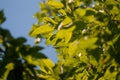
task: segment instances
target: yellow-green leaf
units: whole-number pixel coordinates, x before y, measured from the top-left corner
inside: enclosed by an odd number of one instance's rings
[[[67,15],[65,11],[66,10],[61,9],[57,11],[64,16],[66,16]]]
[[[67,32],[65,35],[65,43],[68,43],[70,40],[72,36],[72,32]]]
[[[81,9],[79,8],[75,10],[75,15],[79,17],[83,17],[86,13],[86,10],[85,9]]]
[[[12,63],[7,64],[5,68],[9,70],[10,70],[14,69],[14,63],[10,62]]]
[[[25,57],[26,61],[30,64],[34,65],[38,65],[39,64],[37,60],[33,60],[35,59],[30,55],[29,55]]]
[[[69,46],[68,52],[69,56],[73,56],[73,55],[76,51],[78,47],[78,41],[74,41],[76,42],[71,43]]]
[[[119,4],[117,1],[113,0],[107,0],[104,2],[108,5],[114,5]]]
[[[32,31],[30,35],[32,36],[36,36],[40,34],[43,34],[51,32],[55,29],[47,25],[43,25],[41,26],[40,26],[33,31]]]
[[[56,37],[56,38],[61,39],[65,39],[65,43],[68,43],[70,40],[72,36],[72,32],[75,28],[75,26],[70,27],[67,31],[66,29],[60,30],[57,32]]]
[[[45,65],[46,67],[50,67],[50,68],[54,67],[54,63],[49,59],[41,59],[41,60]]]
[[[62,25],[64,26],[68,25],[72,23],[72,19],[69,17],[67,17],[63,20]]]
[[[39,63],[40,68],[43,72],[47,73],[51,73],[52,69],[53,68],[55,64],[49,59],[41,59]]]
[[[88,49],[93,49],[97,47],[95,44],[95,42],[99,39],[95,37],[92,38],[84,39],[80,39],[79,46],[79,48],[83,49],[90,48]]]
[[[47,3],[48,5],[57,9],[60,9],[64,7],[64,6],[61,2],[53,1],[48,1]]]
[[[47,17],[46,17],[43,19],[51,23],[56,24],[58,23],[56,22],[51,18]]]

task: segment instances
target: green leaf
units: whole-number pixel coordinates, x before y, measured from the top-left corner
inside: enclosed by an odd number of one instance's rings
[[[40,26],[34,30],[30,33],[30,36],[36,36],[40,34],[43,34],[51,32],[55,29],[47,25],[43,25],[41,26]]]
[[[80,39],[80,41],[77,40],[70,44],[68,52],[70,56],[73,56],[73,54],[78,53],[80,53],[80,50],[85,49],[89,48],[87,49],[93,49],[97,47],[94,43],[97,41],[97,38],[91,38],[87,40],[83,39]],[[85,51],[81,52],[84,53],[85,53]]]
[[[72,23],[72,19],[71,18],[67,16],[62,22],[62,24],[65,28],[66,26],[67,25],[68,25]]]
[[[25,58],[28,63],[34,65],[38,65],[40,63],[30,55],[27,55]]]
[[[42,12],[43,14],[44,12],[44,14],[48,12],[47,5],[43,4],[45,3],[40,3],[40,5],[39,5]]]
[[[14,43],[14,44],[21,45],[27,41],[24,37],[20,37],[16,39]]]
[[[54,63],[49,59],[43,59],[41,60],[45,65],[46,67],[50,68],[54,67]]]
[[[43,75],[41,73],[39,77],[46,80],[57,80],[55,79],[50,75]]]
[[[79,48],[84,49],[88,49],[86,48],[93,49],[97,47],[97,45],[96,47],[95,42],[99,39],[95,37],[92,38],[84,39],[85,38],[81,39],[80,38],[79,47]]]
[[[68,43],[70,40],[72,36],[72,32],[75,28],[75,26],[70,27],[67,31],[66,29],[60,30],[56,33],[56,38],[61,39],[65,39],[65,43]]]
[[[67,30],[61,30],[57,32],[56,37],[59,39],[63,39],[65,37],[66,31]]]
[[[104,76],[100,78],[100,80],[104,80],[102,79],[108,80],[106,79],[111,80],[117,80],[115,79],[118,72],[116,71],[114,71],[115,66],[111,66],[114,64],[111,64],[107,69],[104,74]],[[110,69],[113,69],[113,72],[110,71]]]
[[[77,7],[79,7],[82,3],[83,5],[83,2],[79,0],[75,0],[75,4],[74,2],[76,8]]]
[[[71,43],[69,46],[68,52],[69,56],[73,56],[73,55],[76,51],[78,48],[78,41],[74,41],[76,42]]]
[[[85,16],[86,12],[86,10],[81,8],[79,8],[74,11],[76,12],[74,12],[77,17],[81,17]]]
[[[46,73],[50,73],[51,75],[52,69],[55,65],[50,59],[41,59],[39,62],[40,69],[44,72]]]
[[[47,17],[46,17],[43,19],[51,23],[56,24],[58,23],[56,22],[51,18]]]
[[[47,4],[52,7],[58,9],[60,9],[64,7],[64,6],[61,2],[53,1],[48,1]]]
[[[72,32],[68,32],[67,34],[66,32],[65,39],[65,43],[68,43],[70,40],[72,36]]]
[[[65,11],[66,10],[61,9],[57,11],[64,16],[66,16],[67,15]]]
[[[11,62],[9,63],[4,67],[7,69],[4,74],[3,76],[3,80],[6,80],[10,72],[10,71],[14,69],[14,64],[15,63]]]
[[[109,11],[113,14],[111,15],[116,15],[117,13],[117,16],[120,12],[119,8],[117,6],[113,6],[112,10]]]
[[[5,68],[9,70],[10,70],[14,69],[14,63],[10,62],[12,63],[7,64]]]
[[[0,10],[0,24],[1,24],[7,19],[4,17],[4,13],[3,10]]]
[[[107,0],[104,2],[108,5],[117,5],[119,3],[117,1],[113,0]]]
[[[0,36],[0,44],[4,43],[3,42],[2,36]]]
[[[90,15],[92,16],[85,16],[85,20],[87,20],[89,22],[95,22],[96,20],[94,16],[95,15]]]
[[[94,15],[98,12],[96,10],[91,8],[87,8],[86,10],[86,14],[85,15],[87,16]]]

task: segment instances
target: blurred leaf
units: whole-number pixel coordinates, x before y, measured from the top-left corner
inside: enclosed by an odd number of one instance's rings
[[[27,41],[24,37],[20,37],[16,39],[17,42],[21,44],[25,43]]]
[[[1,24],[7,19],[4,17],[4,13],[3,10],[0,10],[0,24]]]
[[[120,12],[119,8],[117,6],[113,6],[112,10],[110,11],[112,14],[113,15],[119,14]]]
[[[3,43],[3,38],[0,34],[0,44]]]
[[[28,63],[34,65],[38,65],[39,64],[38,60],[35,60],[31,55],[27,55],[25,58]]]
[[[10,63],[6,65],[6,69],[11,70],[14,68],[14,63]]]
[[[98,12],[96,10],[91,8],[87,8],[86,10],[86,14],[85,15],[87,16],[94,15]]]
[[[117,1],[113,0],[107,0],[104,2],[108,5],[117,5],[119,3]]]
[[[115,80],[116,79],[117,71],[111,72],[110,73],[110,68],[112,67],[107,68],[107,70],[105,72],[104,76],[100,78],[100,80],[107,79],[111,80]],[[110,75],[111,75],[111,76],[110,77]]]
[[[3,76],[3,80],[6,80],[10,72],[10,71],[14,69],[14,63],[10,62],[12,63],[9,63],[5,66],[6,70]]]
[[[54,67],[54,63],[49,59],[41,59],[41,60],[44,64],[44,65],[50,69],[53,67]]]

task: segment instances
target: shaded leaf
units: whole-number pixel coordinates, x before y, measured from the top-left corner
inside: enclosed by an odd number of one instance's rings
[[[104,2],[108,5],[117,5],[119,3],[117,1],[113,0],[107,0]]]
[[[3,10],[0,10],[0,24],[1,24],[7,19],[4,17],[4,13]]]

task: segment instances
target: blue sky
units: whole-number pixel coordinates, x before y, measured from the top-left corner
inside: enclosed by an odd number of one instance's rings
[[[33,45],[34,41],[34,39],[28,36],[28,34],[31,28],[32,24],[36,23],[37,21],[37,20],[33,18],[33,16],[36,12],[40,10],[39,7],[40,0],[0,0],[0,10],[3,9],[6,17],[8,19],[2,24],[2,28],[3,27],[10,30],[10,31],[15,38],[20,37],[22,36],[27,38],[28,39],[27,43]],[[41,52],[44,52],[49,58],[55,62],[57,61],[55,50],[50,46],[46,47],[45,45],[45,41],[43,39],[42,42],[41,41],[40,45],[46,48]]]

